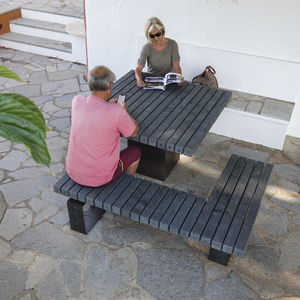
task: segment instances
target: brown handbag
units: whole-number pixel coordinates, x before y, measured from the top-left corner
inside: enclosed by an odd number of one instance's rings
[[[192,82],[195,83],[199,83],[199,84],[215,88],[218,88],[218,83],[216,78],[214,74],[216,73],[213,67],[209,66],[207,66],[204,71],[199,75],[193,78]]]

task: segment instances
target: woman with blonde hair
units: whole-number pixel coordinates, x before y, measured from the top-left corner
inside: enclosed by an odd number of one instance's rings
[[[143,75],[142,71],[146,64],[147,63],[148,68],[147,72],[155,76],[165,76],[166,73],[173,72],[177,73],[182,74],[180,63],[180,58],[178,46],[175,40],[170,39],[165,37],[165,28],[162,22],[156,17],[151,17],[147,22],[145,28],[145,35],[148,41],[142,48],[138,64],[135,70],[135,75],[138,87],[144,87]],[[181,76],[182,80],[178,85],[182,85],[184,80]]]

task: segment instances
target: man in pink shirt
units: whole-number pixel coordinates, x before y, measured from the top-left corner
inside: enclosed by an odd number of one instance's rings
[[[123,106],[115,102],[107,102],[111,96],[113,84],[115,77],[114,72],[103,66],[97,66],[88,73],[88,84],[91,91],[91,96],[87,97],[83,96],[75,96],[72,101],[71,126],[71,130],[67,157],[66,162],[66,169],[70,177],[76,182],[80,184],[93,187],[106,184],[118,178],[123,172],[132,175],[136,172],[141,154],[140,148],[136,146],[131,146],[125,149],[120,152],[120,133],[125,137],[135,137],[138,132],[138,123],[130,116],[126,102]]]

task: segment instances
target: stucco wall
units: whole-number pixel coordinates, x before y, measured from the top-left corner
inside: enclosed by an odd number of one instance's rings
[[[141,47],[146,41],[144,34],[145,21],[151,16],[157,16],[164,22],[166,29],[166,36],[174,39],[179,43],[183,73],[185,79],[190,79],[201,71],[206,65],[211,64],[216,68],[220,87],[261,95],[293,102],[300,101],[297,95],[300,82],[300,0],[213,0],[154,0],[150,1],[138,0],[117,0],[103,1],[85,0],[87,32],[88,58],[89,68],[101,64],[106,65],[112,69],[119,77],[129,70],[135,68]],[[291,128],[293,132],[300,127],[300,120],[295,123]]]

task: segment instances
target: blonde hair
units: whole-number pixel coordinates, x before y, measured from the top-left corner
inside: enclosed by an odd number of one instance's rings
[[[148,41],[151,43],[152,41],[149,36],[149,32],[151,32],[155,26],[158,30],[160,30],[162,34],[162,37],[164,37],[165,33],[165,28],[163,24],[160,20],[160,19],[156,17],[152,17],[150,18],[149,18],[146,24],[145,29],[145,35]]]

